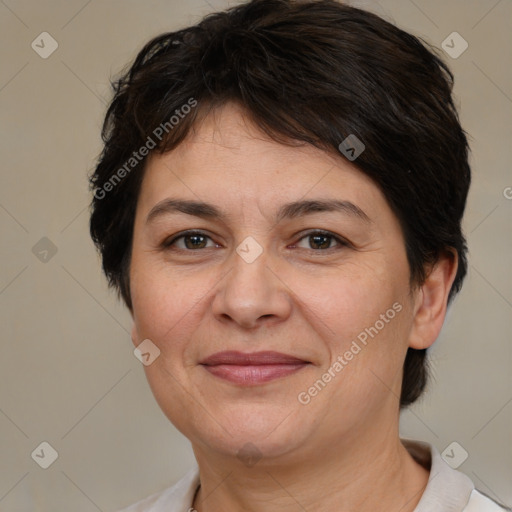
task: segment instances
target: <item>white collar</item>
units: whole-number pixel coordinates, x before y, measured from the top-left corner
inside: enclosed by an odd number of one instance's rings
[[[402,438],[401,441],[413,458],[419,463],[430,470],[429,480],[420,500],[414,511],[415,512],[430,512],[440,510],[444,512],[461,512],[467,504],[474,489],[474,485],[470,478],[464,474],[451,468],[442,458],[439,452],[434,446],[427,443]]]

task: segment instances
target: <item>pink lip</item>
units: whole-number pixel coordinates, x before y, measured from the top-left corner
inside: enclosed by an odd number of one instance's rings
[[[234,351],[224,351],[212,355],[201,362],[204,368],[212,374],[218,377],[240,385],[255,385],[260,384],[289,375],[298,371],[310,363],[290,355],[269,351],[250,353],[245,353]]]

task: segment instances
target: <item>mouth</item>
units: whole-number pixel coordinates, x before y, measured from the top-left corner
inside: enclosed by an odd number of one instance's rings
[[[262,384],[273,380],[291,375],[297,372],[311,364],[310,362],[289,355],[271,351],[249,353],[245,353],[234,351],[225,351],[211,355],[200,363],[204,369],[214,376],[242,386],[252,386]]]

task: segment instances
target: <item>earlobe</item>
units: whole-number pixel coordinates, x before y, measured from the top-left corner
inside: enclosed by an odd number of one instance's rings
[[[133,322],[131,333],[131,336],[132,342],[136,348],[138,346],[140,337],[139,338],[138,330],[137,330],[135,322]]]
[[[436,340],[442,328],[446,314],[449,293],[456,275],[458,264],[458,256],[456,250],[449,250],[444,253],[430,271],[425,281],[417,292],[417,298],[414,318],[409,340],[409,347],[416,349],[425,349],[431,346]]]

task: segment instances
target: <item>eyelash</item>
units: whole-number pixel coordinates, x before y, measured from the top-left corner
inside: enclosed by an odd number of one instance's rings
[[[165,249],[189,252],[196,252],[202,249],[172,249],[172,247],[179,239],[197,235],[205,237],[211,240],[211,237],[200,231],[191,230],[182,232],[170,239],[164,241],[162,245]],[[316,235],[321,235],[332,239],[338,243],[338,248],[351,246],[349,243],[340,237],[328,231],[320,230],[313,230],[302,235],[300,239],[295,243],[298,243],[304,239]],[[315,252],[326,252],[336,248],[337,247],[330,247],[326,249],[306,249]],[[212,247],[202,248],[207,249]]]

